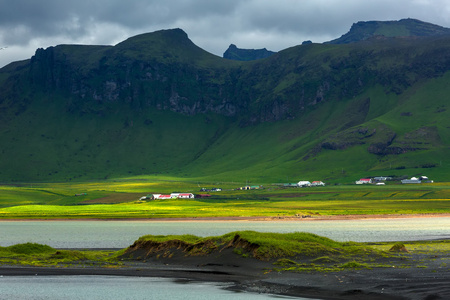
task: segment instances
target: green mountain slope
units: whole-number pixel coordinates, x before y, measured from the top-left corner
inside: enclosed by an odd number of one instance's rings
[[[328,43],[337,44],[343,44],[361,41],[375,36],[396,37],[412,37],[448,35],[450,34],[450,29],[440,26],[414,19],[403,19],[398,21],[376,21],[358,22],[352,25],[350,31],[339,38],[331,41]]]
[[[114,46],[82,46],[64,45],[38,50],[30,60],[10,64],[0,70],[0,181],[71,180],[154,174],[223,181],[277,182],[296,181],[303,178],[333,182],[383,174],[399,176],[425,174],[436,180],[449,180],[450,117],[448,108],[450,72],[450,38],[444,35],[418,38],[374,38],[351,44],[306,44],[283,50],[263,60],[247,62],[228,60],[212,55],[193,44],[182,30],[174,29],[139,35]]]

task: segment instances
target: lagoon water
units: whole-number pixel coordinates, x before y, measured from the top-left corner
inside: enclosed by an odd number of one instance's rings
[[[223,289],[230,284],[205,283],[185,281],[187,282],[175,282],[169,279],[157,278],[106,276],[16,276],[0,277],[0,300],[22,299],[45,300],[75,299],[78,300],[129,300],[150,299],[159,300],[174,299],[199,300],[203,299],[214,300],[223,300],[227,299],[240,300],[253,300],[278,298],[293,299],[289,297],[283,297],[272,295],[252,293],[240,293]]]
[[[194,234],[200,236],[220,235],[237,230],[252,230],[264,232],[278,232],[283,233],[301,231],[318,234],[340,241],[352,241],[363,242],[450,239],[450,217],[438,217],[436,218],[411,218],[321,221],[274,221],[270,222],[258,221],[0,221],[0,246],[7,246],[19,243],[32,242],[46,244],[56,248],[126,248],[142,235]],[[258,299],[287,298],[273,295],[232,292],[224,289],[228,284],[191,282],[183,284],[169,279],[107,276],[0,276],[0,300],[7,299],[82,299],[100,300],[105,299],[226,299]]]
[[[31,242],[45,244],[57,248],[126,248],[141,236],[149,234],[156,235],[166,235],[193,234],[199,236],[208,236],[221,235],[232,231],[243,230],[251,230],[265,232],[277,232],[282,233],[303,231],[318,234],[339,241],[371,242],[384,241],[400,241],[446,239],[450,239],[450,217],[437,217],[433,218],[405,218],[383,219],[346,220],[282,221],[145,221],[7,221],[0,221],[0,246],[7,246],[19,243]]]

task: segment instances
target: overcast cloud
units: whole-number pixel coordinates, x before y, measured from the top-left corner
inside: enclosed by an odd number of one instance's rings
[[[359,21],[382,20],[397,20],[410,17],[450,28],[450,0],[281,0],[277,1],[269,0],[136,0],[88,0],[0,0],[0,49],[0,67],[13,61],[31,58],[37,48],[44,48],[61,44],[80,44],[113,45],[133,35],[163,29],[182,28],[196,45],[220,57],[232,42],[240,48],[258,49],[263,48],[276,51],[300,44],[304,41],[322,42],[337,38],[348,31],[353,23]]]

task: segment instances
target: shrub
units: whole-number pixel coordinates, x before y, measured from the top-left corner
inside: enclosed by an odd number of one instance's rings
[[[351,261],[341,265],[342,268],[344,268],[359,269],[364,268],[369,268],[367,264],[361,263],[355,261]]]
[[[25,243],[23,244],[18,244],[11,246],[5,248],[9,250],[9,251],[18,254],[33,254],[48,253],[53,252],[56,250],[48,245],[44,245],[35,243]]]
[[[405,246],[405,245],[401,243],[397,243],[393,245],[389,250],[391,252],[408,252],[408,251]]]

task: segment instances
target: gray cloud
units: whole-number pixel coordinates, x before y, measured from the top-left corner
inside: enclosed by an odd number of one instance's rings
[[[68,43],[95,44],[115,44],[135,34],[170,28],[181,28],[186,31],[193,42],[204,49],[221,56],[231,42],[242,48],[265,48],[276,51],[299,44],[305,40],[320,42],[336,38],[348,31],[352,23],[359,21],[378,20],[395,20],[410,17],[450,28],[450,3],[446,0],[384,0],[372,1],[350,0],[282,0],[278,1],[266,0],[233,0],[223,1],[201,0],[136,0],[122,1],[114,0],[78,1],[44,0],[0,0],[0,47],[9,47],[0,51],[0,67],[14,60],[26,59],[32,56],[36,48]]]

